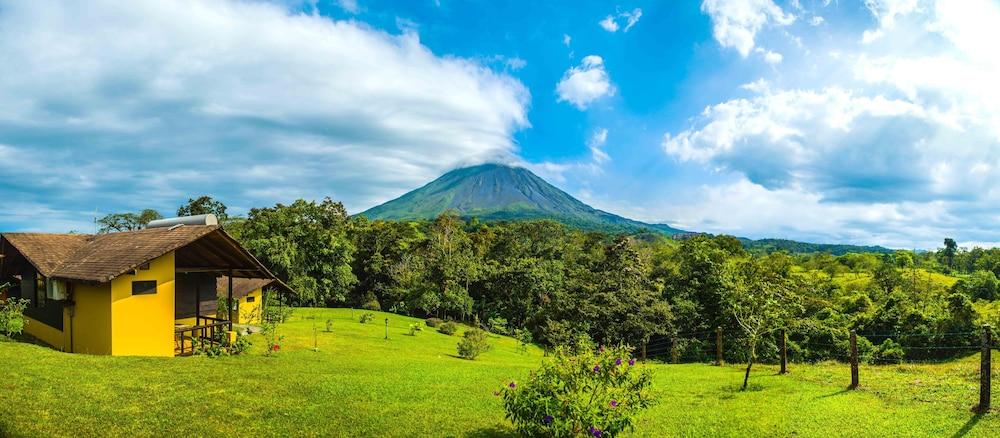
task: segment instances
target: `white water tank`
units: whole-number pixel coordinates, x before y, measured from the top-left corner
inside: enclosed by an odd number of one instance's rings
[[[218,225],[218,218],[213,214],[205,214],[203,215],[187,216],[155,220],[148,223],[146,228],[161,228],[170,227],[178,225]]]

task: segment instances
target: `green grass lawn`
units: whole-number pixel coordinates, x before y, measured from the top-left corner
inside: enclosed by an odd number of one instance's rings
[[[458,336],[445,336],[427,328],[413,337],[407,335],[409,324],[423,321],[376,312],[374,323],[360,324],[350,309],[299,309],[280,330],[286,336],[281,351],[274,357],[263,356],[260,338],[250,354],[238,357],[120,358],[65,354],[27,343],[0,342],[0,436],[197,435],[476,436],[511,435],[500,401],[491,392],[511,379],[522,380],[543,358],[539,348],[520,353],[514,339],[494,337],[494,348],[474,362],[455,358]],[[860,436],[999,436],[1000,414],[973,415],[970,410],[976,399],[978,357],[943,365],[862,367],[860,391],[844,391],[850,372],[844,364],[792,365],[790,375],[778,376],[774,367],[755,367],[748,392],[737,391],[743,372],[738,366],[716,367],[698,364],[653,366],[659,403],[638,419],[637,435],[652,436]],[[327,318],[333,320],[333,333],[322,332]],[[313,351],[313,323],[317,328],[318,351]],[[389,340],[385,340],[384,318],[390,318]]]

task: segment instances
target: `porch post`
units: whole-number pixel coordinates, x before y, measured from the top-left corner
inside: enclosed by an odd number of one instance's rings
[[[227,308],[228,314],[228,319],[230,326],[230,330],[232,330],[232,325],[233,317],[232,313],[233,303],[233,271],[229,269],[228,286]]]

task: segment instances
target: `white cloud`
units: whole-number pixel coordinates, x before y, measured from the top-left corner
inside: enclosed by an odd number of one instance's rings
[[[572,39],[570,35],[566,34],[564,34],[563,37],[563,44],[568,47],[570,46],[571,42]]]
[[[620,28],[614,17],[610,15],[608,15],[598,23],[603,29],[609,32],[615,32]]]
[[[556,90],[558,97],[558,101],[567,101],[579,109],[584,110],[592,103],[600,98],[613,95],[615,90],[605,69],[603,60],[600,56],[590,55],[583,58],[580,65],[567,70],[557,85]]]
[[[820,16],[813,16],[810,20],[810,24],[813,26],[819,26],[823,24],[825,20],[824,21],[824,17]]]
[[[783,59],[783,55],[779,53],[766,49],[762,49],[758,47],[756,50],[761,53],[765,62],[772,65],[780,64]]]
[[[639,7],[635,9],[618,13],[614,15],[608,15],[598,23],[606,31],[613,33],[618,31],[620,27],[619,21],[623,21],[624,25],[623,32],[627,32],[636,24],[637,24],[642,15],[642,11]]]
[[[755,46],[755,36],[766,25],[786,26],[794,22],[795,16],[785,12],[771,0],[704,0],[701,6],[702,11],[709,15],[713,24],[713,35],[721,46],[736,49],[744,59]]]
[[[586,159],[563,162],[557,162],[547,161],[539,163],[531,163],[523,161],[513,163],[527,168],[544,178],[556,182],[563,183],[567,181],[567,174],[574,174],[583,173],[589,175],[598,175],[604,172],[604,165],[611,161],[611,156],[603,149],[608,140],[608,130],[604,128],[596,128],[585,141],[590,154]]]
[[[356,14],[360,12],[360,8],[357,0],[338,0],[338,5],[343,9],[348,12],[352,14]]]
[[[831,241],[874,242],[903,247],[934,247],[944,235],[965,241],[1000,242],[1000,233],[985,225],[1000,221],[1000,191],[994,184],[1000,177],[1000,91],[995,78],[1000,77],[1000,57],[996,56],[995,41],[1000,40],[1000,4],[986,0],[867,3],[877,23],[865,31],[869,38],[841,39],[831,44],[822,34],[809,42],[817,56],[784,57],[782,72],[740,86],[754,94],[745,98],[729,98],[707,107],[687,128],[664,134],[664,152],[681,162],[695,163],[724,178],[738,178],[741,182],[704,187],[706,202],[678,206],[662,212],[663,217],[677,218],[681,227],[713,229],[762,237],[772,236]],[[739,210],[735,218],[726,214]],[[748,205],[740,210],[736,202]]]
[[[607,128],[601,128],[594,131],[587,143],[587,145],[591,152],[591,157],[594,164],[599,166],[610,160],[610,156],[602,149],[607,140],[608,132]]]
[[[512,133],[527,126],[528,90],[516,79],[464,58],[438,56],[421,44],[416,33],[391,35],[354,22],[336,22],[322,17],[290,13],[276,5],[229,1],[206,2],[189,0],[151,1],[13,2],[0,7],[0,59],[18,67],[0,74],[0,136],[10,154],[30,153],[44,155],[47,169],[60,169],[50,177],[24,178],[33,166],[7,168],[7,177],[21,182],[4,188],[4,197],[14,203],[43,198],[68,211],[80,211],[155,207],[167,212],[187,197],[210,191],[233,205],[264,205],[282,200],[263,193],[297,193],[313,198],[331,195],[356,211],[406,191],[452,167],[517,155]],[[281,170],[248,174],[260,162]]]

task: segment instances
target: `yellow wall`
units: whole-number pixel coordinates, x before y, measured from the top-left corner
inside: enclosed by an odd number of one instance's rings
[[[172,252],[151,261],[149,270],[139,270],[134,274],[126,274],[114,279],[111,283],[111,355],[169,356],[174,356],[174,308],[175,304],[174,283],[175,268],[174,253]],[[157,294],[132,295],[132,281],[157,280]]]
[[[111,354],[111,317],[110,284],[105,284],[96,286],[81,284],[72,284],[75,312],[71,319],[69,309],[63,309],[63,327],[62,331],[26,316],[27,324],[24,331],[55,348],[63,351],[92,354]]]
[[[108,282],[97,286],[80,284],[73,284],[73,299],[75,303],[74,315],[72,319],[72,348],[67,348],[67,351],[90,354],[112,354],[111,328],[112,324],[111,301],[111,286]],[[69,341],[70,330],[64,330],[67,341]],[[68,316],[64,327],[70,328]]]
[[[261,313],[262,289],[258,288],[239,300],[238,307],[238,312],[233,316],[236,320],[235,323],[242,324],[259,324],[261,320]],[[248,302],[247,298],[253,297],[253,302]]]
[[[25,316],[24,318],[26,323],[23,331],[58,350],[66,350],[66,343],[64,337],[64,332],[43,323],[32,318]]]

